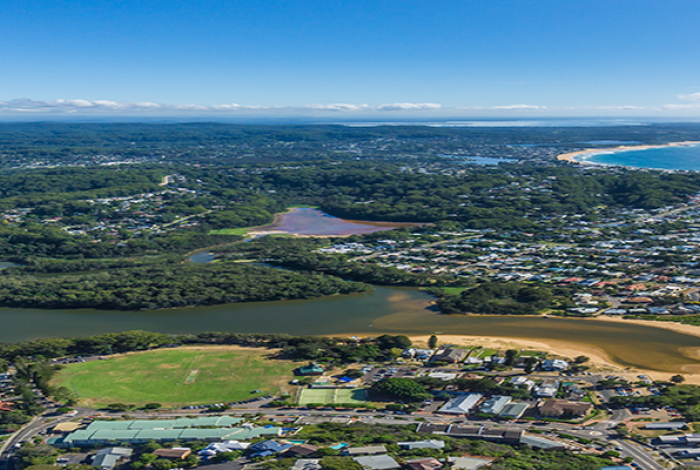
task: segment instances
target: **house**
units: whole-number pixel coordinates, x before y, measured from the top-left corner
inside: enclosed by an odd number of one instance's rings
[[[426,441],[405,442],[401,442],[397,443],[400,447],[407,450],[422,449],[440,449],[444,448],[445,444],[443,441],[437,440],[424,440]]]
[[[435,458],[424,458],[420,459],[414,459],[405,461],[407,467],[411,470],[438,470],[442,468],[443,464]]]
[[[568,400],[560,399],[548,399],[539,407],[538,412],[542,417],[560,417],[564,416],[581,417],[589,413],[593,405],[591,403],[579,402],[569,402]]]
[[[569,368],[569,363],[565,361],[557,359],[549,359],[542,362],[541,366],[542,370],[549,371],[559,371],[564,370]]]
[[[533,395],[537,397],[550,398],[554,397],[557,392],[559,384],[557,381],[545,380],[539,385],[535,389]]]
[[[170,449],[165,448],[157,449],[151,453],[159,457],[176,460],[180,460],[184,459],[192,453],[190,448],[179,447],[175,447]]]
[[[517,419],[521,417],[529,407],[530,405],[526,403],[510,403],[506,405],[498,415],[500,418],[509,419]]]
[[[510,379],[509,383],[514,385],[520,389],[526,389],[531,392],[535,385],[534,381],[530,380],[525,376],[517,376]]]
[[[218,453],[235,451],[242,450],[246,450],[250,445],[250,443],[245,443],[233,440],[226,441],[217,443],[212,443],[200,451],[199,450],[198,455],[204,458],[210,458],[218,454]]]
[[[451,414],[468,414],[475,405],[483,398],[483,394],[474,393],[470,393],[465,395],[459,396],[451,399],[437,411],[438,413]]]
[[[128,448],[114,447],[112,448],[107,448],[99,450],[93,458],[92,466],[96,467],[102,470],[112,470],[117,464],[117,462],[123,459],[128,459],[133,454],[133,450]]]
[[[467,351],[463,349],[458,349],[447,348],[438,351],[431,359],[431,362],[435,362],[456,363],[461,361],[467,356]]]
[[[295,370],[295,374],[303,376],[318,376],[323,375],[324,369],[320,366],[316,364],[310,363],[309,365],[300,367]]]
[[[271,440],[260,442],[253,444],[249,446],[248,451],[250,452],[249,456],[251,459],[257,457],[267,457],[275,455],[284,452],[294,446],[291,444],[287,444],[279,443],[275,441]]]
[[[453,470],[477,470],[488,465],[490,465],[493,459],[479,458],[465,456],[463,457],[450,457],[449,461]]]
[[[290,470],[321,470],[320,459],[298,459],[291,468]]]
[[[291,457],[295,457],[299,458],[308,457],[314,454],[318,449],[318,447],[313,445],[307,444],[299,444],[295,445],[286,451],[285,455]]]
[[[400,465],[391,457],[385,454],[383,455],[377,455],[357,457],[353,459],[358,463],[366,470],[386,470],[399,469]]]
[[[12,403],[4,402],[0,401],[0,411],[11,411],[12,409]]]
[[[344,455],[348,456],[367,455],[377,455],[386,453],[388,451],[384,445],[373,445],[375,446],[354,447],[345,449]]]
[[[572,447],[560,441],[555,441],[544,437],[530,434],[523,433],[520,440],[520,444],[524,444],[536,449],[547,450],[564,450],[569,449]]]
[[[507,405],[512,401],[512,397],[508,396],[493,396],[480,405],[479,412],[486,414],[497,414]]]

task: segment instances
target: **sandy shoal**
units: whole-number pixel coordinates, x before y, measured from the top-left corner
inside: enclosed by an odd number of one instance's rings
[[[586,363],[590,370],[605,375],[623,376],[631,381],[638,381],[637,375],[645,375],[654,380],[669,380],[675,373],[625,367],[614,362],[602,350],[586,345],[576,343],[550,340],[527,340],[515,338],[484,336],[438,335],[439,344],[449,344],[467,347],[481,346],[485,348],[501,350],[514,349],[530,351],[541,351],[550,354],[570,359],[583,355],[590,358],[590,362]],[[700,327],[691,327],[695,330],[691,333],[680,328],[686,325],[670,324],[662,327],[689,334],[700,336]],[[413,343],[420,346],[426,346],[430,335],[410,337]],[[686,379],[686,383],[700,385],[700,374],[683,374]],[[640,324],[657,327],[660,322],[646,321],[639,321]],[[620,319],[610,319],[610,321],[629,321]]]
[[[696,144],[700,143],[696,141],[686,141],[684,142],[677,142],[664,145],[652,145],[630,146],[623,146],[601,149],[590,149],[579,151],[562,154],[557,156],[557,160],[583,164],[593,164],[595,163],[584,160],[577,160],[576,157],[583,155],[593,155],[601,153],[619,152],[623,151],[642,150],[656,148],[675,147]]]

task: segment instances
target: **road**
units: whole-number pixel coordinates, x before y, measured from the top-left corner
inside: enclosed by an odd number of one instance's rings
[[[657,462],[655,458],[652,455],[651,449],[642,446],[631,441],[618,439],[611,441],[619,451],[622,457],[632,457],[639,466],[638,468],[645,470],[663,470],[666,468]]]

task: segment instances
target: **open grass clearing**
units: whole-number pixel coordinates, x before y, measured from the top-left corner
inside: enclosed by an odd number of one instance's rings
[[[58,386],[64,386],[78,393],[80,403],[91,407],[113,403],[123,403],[139,405],[156,402],[167,406],[232,402],[248,399],[255,396],[277,395],[282,391],[289,391],[289,382],[293,377],[293,370],[298,364],[288,361],[269,359],[270,350],[229,346],[189,347],[132,353],[116,356],[107,360],[66,365],[56,376],[51,384]]]
[[[225,228],[223,229],[210,230],[208,233],[210,235],[232,235],[245,236],[251,228]]]

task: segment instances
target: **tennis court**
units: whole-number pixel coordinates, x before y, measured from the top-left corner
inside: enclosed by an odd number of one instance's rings
[[[346,389],[337,389],[330,388],[326,389],[306,389],[302,390],[299,400],[299,405],[316,404],[359,404],[367,401],[367,393],[365,388],[355,389],[350,388]]]

